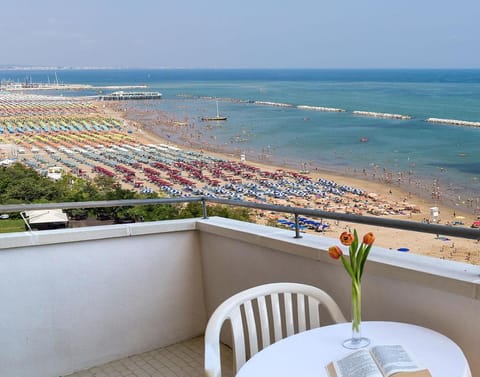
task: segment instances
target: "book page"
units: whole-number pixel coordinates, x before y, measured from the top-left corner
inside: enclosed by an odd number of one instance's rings
[[[399,372],[411,372],[421,370],[411,357],[401,345],[384,345],[371,348],[371,353],[385,376],[388,377]]]
[[[369,351],[365,349],[358,351],[333,363],[336,373],[338,377],[382,377],[382,375],[371,355]]]

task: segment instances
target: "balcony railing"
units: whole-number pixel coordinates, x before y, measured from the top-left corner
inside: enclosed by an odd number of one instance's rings
[[[207,203],[213,203],[231,206],[242,207],[281,213],[293,214],[295,217],[295,237],[300,239],[300,230],[298,218],[300,215],[318,218],[335,220],[361,224],[371,225],[432,234],[439,234],[456,237],[469,239],[480,240],[480,229],[463,227],[457,227],[435,224],[429,224],[403,220],[397,220],[388,218],[356,215],[336,212],[332,212],[313,209],[257,203],[253,202],[205,197],[185,197],[183,198],[141,199],[102,201],[30,204],[18,205],[0,205],[0,213],[24,212],[29,210],[56,209],[94,208],[121,207],[147,205],[178,204],[197,202],[201,202],[203,209],[203,217],[208,218],[208,210]]]

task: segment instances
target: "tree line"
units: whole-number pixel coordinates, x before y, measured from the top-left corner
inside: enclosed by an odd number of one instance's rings
[[[18,163],[8,166],[0,167],[0,204],[17,204],[78,202],[80,208],[69,211],[70,217],[75,218],[79,216],[95,216],[104,215],[113,219],[131,219],[135,221],[147,221],[199,217],[203,216],[201,203],[197,202],[181,204],[148,205],[131,207],[83,209],[80,202],[154,198],[159,198],[164,196],[155,192],[149,193],[144,193],[122,188],[114,178],[101,175],[97,175],[93,178],[82,178],[69,174],[65,174],[58,180],[53,180],[40,174],[35,170]],[[246,221],[251,221],[251,215],[248,209],[219,205],[209,205],[208,212],[209,216],[219,216]]]

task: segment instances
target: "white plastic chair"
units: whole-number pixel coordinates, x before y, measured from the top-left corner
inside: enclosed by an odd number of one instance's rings
[[[306,330],[320,326],[320,306],[324,306],[335,323],[346,322],[345,318],[337,304],[327,293],[316,287],[297,283],[272,283],[251,288],[236,294],[224,301],[214,312],[208,322],[205,333],[205,377],[221,377],[220,334],[225,321],[230,319],[233,336],[234,371],[236,374],[246,361],[260,350],[281,339]],[[247,334],[248,340],[244,339]],[[273,334],[273,342],[271,338]]]

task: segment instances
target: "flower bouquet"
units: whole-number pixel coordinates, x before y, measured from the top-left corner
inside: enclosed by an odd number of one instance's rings
[[[370,342],[369,339],[362,337],[360,332],[361,316],[361,280],[365,263],[371,248],[375,240],[375,238],[372,232],[365,234],[361,243],[359,244],[358,234],[355,229],[353,235],[349,232],[343,232],[340,236],[340,242],[344,245],[349,247],[349,258],[346,258],[339,246],[331,246],[328,251],[330,256],[335,259],[340,259],[351,278],[352,286],[352,338],[345,341],[343,345],[348,348],[359,348],[367,346]]]

